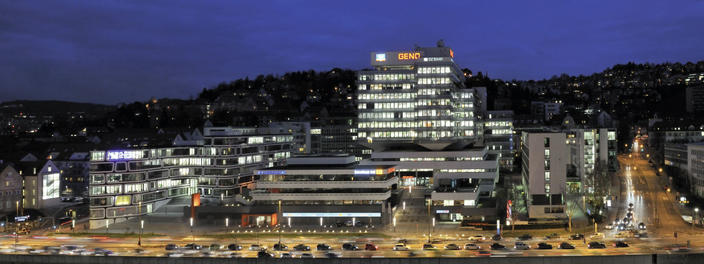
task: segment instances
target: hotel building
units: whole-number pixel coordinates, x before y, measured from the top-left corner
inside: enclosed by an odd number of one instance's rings
[[[143,149],[91,151],[89,192],[90,196],[90,222],[91,228],[101,227],[108,223],[120,222],[132,217],[150,213],[168,202],[171,198],[187,196],[199,192],[204,199],[232,201],[247,195],[253,181],[254,170],[268,166],[277,165],[290,155],[293,136],[287,133],[271,134],[265,130],[254,128],[204,127],[203,138],[178,142],[193,144]]]

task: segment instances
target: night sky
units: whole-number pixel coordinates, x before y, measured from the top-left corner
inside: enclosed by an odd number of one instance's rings
[[[636,62],[682,62],[704,60],[704,0],[617,1],[569,0],[545,1],[368,1],[235,1],[22,1],[0,0],[0,101],[20,99],[51,99],[114,104],[163,97],[187,98],[196,95],[201,89],[246,76],[312,69],[325,70],[335,67],[358,69],[369,67],[369,51],[412,49],[413,45],[432,46],[441,38],[455,51],[455,59],[459,66],[489,73],[491,78],[514,79],[542,79],[563,73],[588,75],[617,63]]]

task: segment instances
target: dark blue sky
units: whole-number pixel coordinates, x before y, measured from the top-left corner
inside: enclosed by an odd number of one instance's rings
[[[413,45],[432,46],[441,38],[454,50],[457,63],[474,71],[488,72],[490,77],[508,79],[541,79],[565,72],[569,74],[591,74],[617,63],[634,62],[696,61],[704,59],[704,0],[677,0],[591,1],[578,0],[534,1],[312,1],[293,0],[271,1],[14,1],[0,1],[0,101],[19,99],[52,99],[107,103],[127,102],[155,97],[173,97],[186,98],[220,82],[262,74],[312,69],[327,70],[333,67],[356,69],[368,67],[369,51],[411,49]]]

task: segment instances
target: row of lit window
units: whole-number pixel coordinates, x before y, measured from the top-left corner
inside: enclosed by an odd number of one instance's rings
[[[368,87],[369,89],[370,90],[407,90],[412,88],[414,84],[410,83],[386,83],[382,84],[380,83],[376,83],[374,84],[359,84],[358,89],[361,90],[367,90]]]
[[[415,79],[415,74],[374,74],[370,77],[369,75],[361,75],[359,76],[359,80],[364,81],[368,80],[381,81],[388,81],[407,80],[411,80]]]
[[[429,88],[431,89],[425,88],[427,89],[419,89],[418,91],[418,95],[434,96],[447,94],[448,92],[449,94],[450,90],[446,88],[445,89],[437,88]]]
[[[420,74],[443,74],[450,73],[451,71],[450,67],[419,67],[417,73]]]
[[[437,77],[435,78],[419,78],[418,80],[418,84],[426,84],[424,85],[431,84],[429,85],[436,84],[449,84],[451,83],[450,78],[445,78]]]
[[[510,121],[488,121],[484,123],[485,125],[485,127],[508,127],[512,126],[512,122]]]
[[[416,93],[411,93],[406,92],[402,93],[391,93],[369,94],[359,94],[358,99],[361,100],[387,100],[408,99],[415,99],[416,97]]]

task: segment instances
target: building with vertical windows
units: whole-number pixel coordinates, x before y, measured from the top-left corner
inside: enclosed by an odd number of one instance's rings
[[[24,208],[41,209],[57,207],[60,203],[60,169],[53,161],[49,160],[20,164],[20,174],[24,179],[23,200]]]
[[[688,159],[687,162],[687,175],[689,179],[690,185],[690,192],[700,199],[704,198],[704,143],[700,142],[701,143],[693,143],[687,144]]]
[[[513,111],[509,110],[502,110],[500,111],[488,111],[483,126],[484,133],[483,131],[484,144],[486,145],[490,152],[495,153],[499,156],[499,161],[501,169],[509,171],[514,171],[514,161],[515,149],[514,144]]]
[[[23,205],[23,199],[22,195],[23,185],[23,179],[12,163],[6,162],[2,162],[0,165],[0,213],[5,214],[15,214]]]
[[[496,207],[492,200],[494,186],[498,179],[498,155],[489,153],[485,147],[477,147],[477,101],[475,88],[464,87],[464,75],[454,60],[454,51],[440,41],[436,47],[417,47],[411,50],[388,52],[372,52],[370,58],[374,69],[358,73],[358,127],[357,132],[360,143],[372,149],[371,158],[360,162],[360,164],[378,166],[382,165],[395,166],[395,174],[402,186],[413,186],[426,194],[425,199],[437,220],[462,221],[470,217],[490,221],[496,214]]]
[[[418,47],[412,50],[396,52],[371,52],[371,65],[376,69],[358,72],[358,138],[375,150],[381,150],[401,144],[413,144],[429,150],[441,150],[449,148],[461,148],[474,141],[475,137],[474,89],[464,87],[464,75],[453,59],[454,52],[440,43],[437,47]]]
[[[272,134],[265,130],[254,128],[204,127],[202,144],[135,149],[116,149],[91,152],[89,192],[90,198],[90,222],[91,228],[101,227],[108,223],[120,222],[132,217],[150,213],[168,202],[171,198],[187,196],[194,193],[200,193],[204,200],[234,201],[248,195],[248,190],[252,187],[254,170],[268,166],[277,165],[290,156],[293,137],[290,133]]]
[[[255,171],[258,176],[252,196],[254,200],[254,206],[279,206],[280,210],[278,217],[286,225],[329,225],[346,221],[363,222],[367,224],[382,224],[389,223],[392,211],[390,201],[391,193],[398,183],[398,177],[394,176],[395,166],[391,165],[357,165],[354,156],[343,154],[324,154],[322,155],[309,155],[289,158],[286,165],[265,168]],[[255,220],[245,219],[246,224]]]
[[[522,179],[525,190],[528,208],[528,216],[535,219],[544,218],[565,218],[565,208],[564,195],[566,191],[566,170],[568,162],[568,153],[565,133],[557,132],[523,132],[521,141],[522,161]]]
[[[565,131],[570,157],[569,163],[571,164],[570,171],[574,171],[574,176],[579,180],[574,183],[578,182],[582,184],[579,189],[588,193],[593,191],[594,185],[592,177],[596,170],[610,171],[614,171],[618,170],[616,131],[615,129],[601,128],[596,129],[581,128],[577,129],[572,129]],[[571,188],[576,188],[572,182]]]

